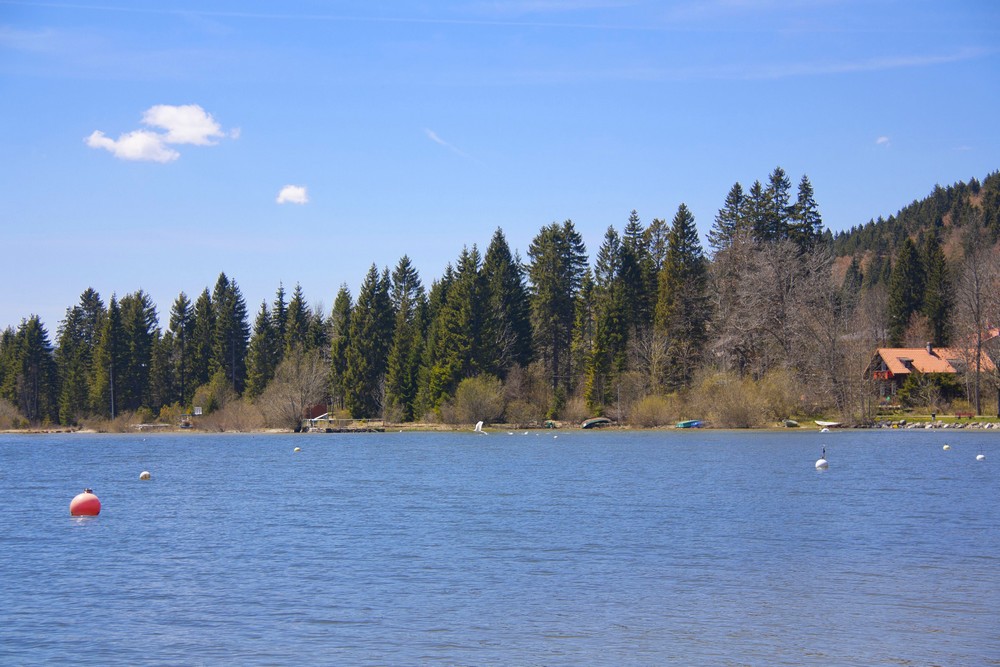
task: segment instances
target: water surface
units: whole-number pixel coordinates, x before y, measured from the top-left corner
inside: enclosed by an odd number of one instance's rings
[[[987,432],[595,432],[540,432],[261,435],[92,435],[0,436],[0,483],[6,497],[0,527],[0,664],[483,665],[1000,665],[1000,479],[1000,435]],[[104,503],[96,518],[70,518],[68,501],[88,485]],[[831,469],[819,473],[812,465],[825,445]]]

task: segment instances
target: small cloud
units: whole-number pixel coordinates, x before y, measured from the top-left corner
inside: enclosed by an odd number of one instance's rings
[[[181,155],[176,151],[166,146],[162,136],[156,133],[145,130],[138,130],[122,135],[116,140],[110,138],[99,131],[95,131],[84,140],[90,148],[99,148],[107,150],[120,159],[134,161],[151,161],[163,163],[175,160]]]
[[[214,139],[224,136],[219,125],[211,115],[197,104],[176,106],[168,105],[156,105],[147,110],[143,115],[143,123],[150,126],[161,128],[167,131],[164,141],[168,143],[178,144],[211,145],[217,143]]]
[[[167,144],[184,144],[204,146],[217,144],[219,139],[226,136],[218,122],[198,104],[186,105],[155,105],[143,113],[142,124],[164,131],[141,129],[122,134],[117,140],[109,138],[100,130],[95,131],[84,140],[89,147],[107,150],[120,159],[138,161],[170,162],[180,157],[180,153]],[[239,129],[228,132],[230,137],[238,139]]]
[[[305,204],[309,202],[306,187],[294,185],[286,185],[281,190],[276,200],[278,204],[290,203],[297,204]]]
[[[889,137],[885,136],[880,136],[875,141],[875,145],[888,147],[890,145],[890,141]]]

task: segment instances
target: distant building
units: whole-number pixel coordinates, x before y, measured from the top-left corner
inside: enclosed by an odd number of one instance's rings
[[[924,348],[878,348],[867,368],[865,375],[879,384],[880,395],[884,397],[893,397],[909,376],[916,371],[922,374],[942,374],[957,375],[975,371],[975,347],[934,347],[928,342]],[[987,352],[998,339],[997,330],[990,330],[988,337],[984,339],[983,350],[980,361],[980,372],[985,373],[993,373],[996,369],[993,359]]]

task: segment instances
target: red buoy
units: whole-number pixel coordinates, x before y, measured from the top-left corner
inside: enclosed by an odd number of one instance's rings
[[[74,497],[70,504],[70,512],[72,516],[95,516],[99,514],[101,509],[101,503],[97,496],[93,494],[92,490],[88,488],[81,493]]]

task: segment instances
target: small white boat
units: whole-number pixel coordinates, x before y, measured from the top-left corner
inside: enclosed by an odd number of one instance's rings
[[[816,420],[815,423],[821,427],[828,428],[836,428],[842,425],[840,422],[826,421],[822,421]]]

